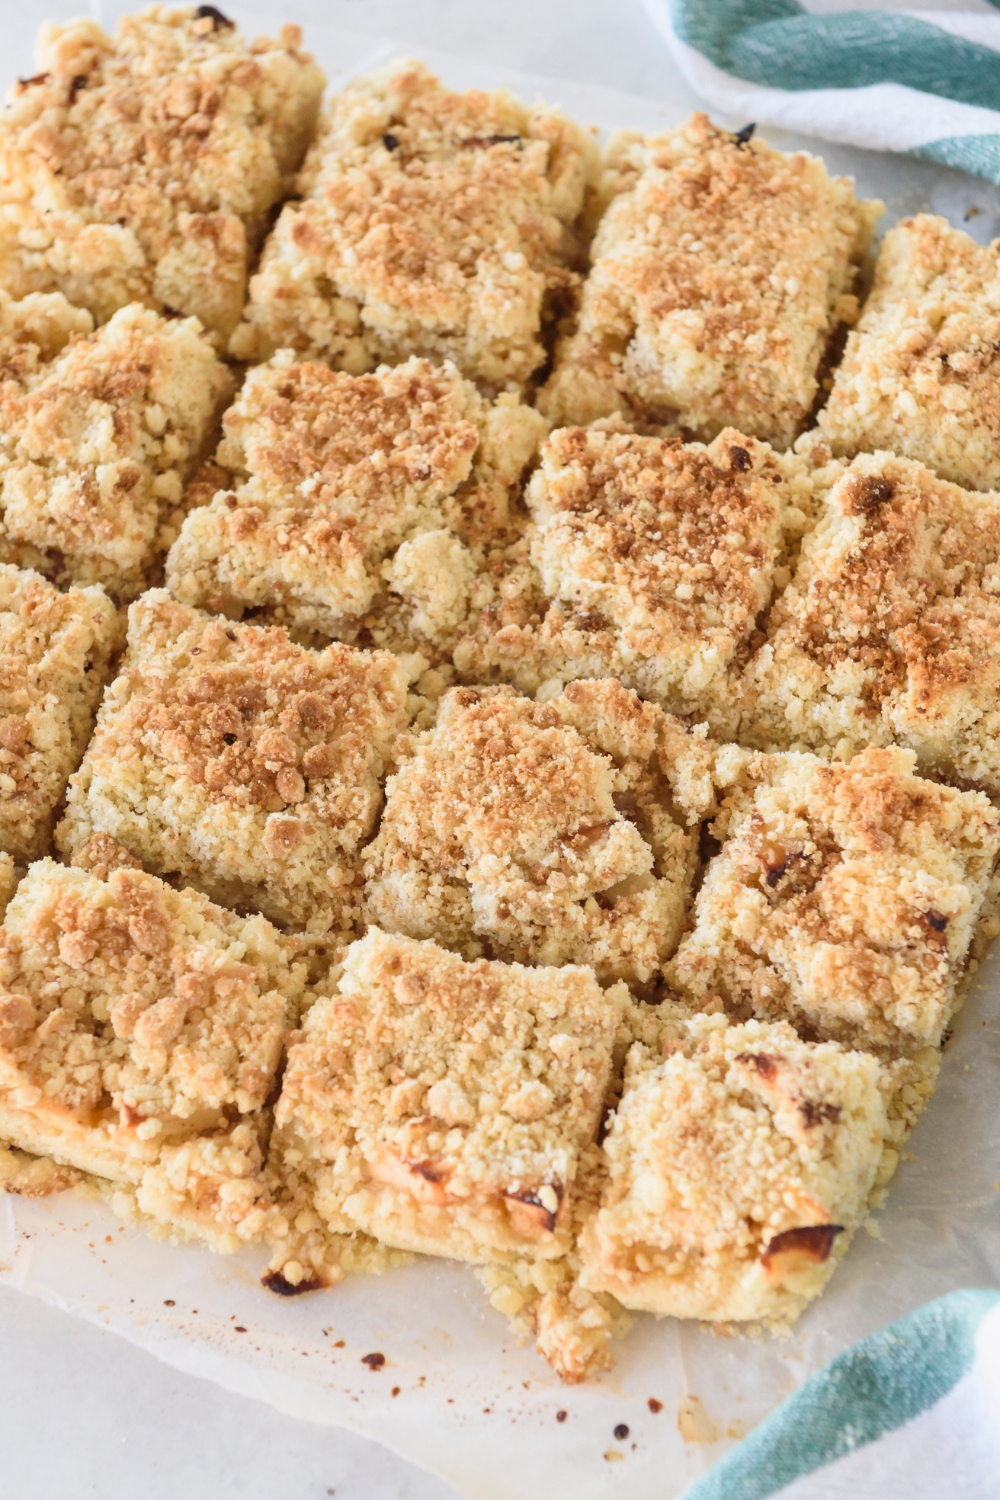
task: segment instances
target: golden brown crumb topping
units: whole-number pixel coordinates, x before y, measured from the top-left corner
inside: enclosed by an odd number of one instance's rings
[[[62,594],[37,574],[0,563],[0,847],[23,859],[37,856],[48,844],[54,813],[91,730],[94,712],[120,636],[115,609],[101,588],[74,589]]]
[[[245,286],[248,250],[263,234],[266,212],[288,189],[319,107],[324,75],[300,48],[299,28],[286,26],[278,43],[262,40],[248,47],[231,24],[186,8],[152,7],[138,15],[122,17],[114,39],[90,19],[42,28],[37,75],[16,85],[0,122],[0,202],[5,209],[0,239],[0,275],[15,294],[59,289],[102,321],[131,301],[198,315],[207,327],[228,334],[238,319]]]
[[[570,428],[557,431],[542,448],[541,463],[525,494],[532,519],[525,545],[500,558],[499,579],[491,597],[479,584],[474,596],[486,602],[455,654],[456,665],[467,680],[497,672],[532,692],[546,679],[612,675],[674,712],[704,715],[719,733],[733,730],[733,663],[746,652],[759,615],[770,599],[788,529],[801,528],[804,518],[770,448],[729,429],[708,447],[599,428]],[[530,552],[530,569],[518,556]]]
[[[597,230],[576,329],[564,340],[540,404],[553,423],[587,422],[619,410],[641,428],[685,430],[709,440],[728,424],[787,448],[807,415],[817,388],[816,370],[827,338],[838,318],[854,316],[853,275],[882,205],[858,203],[849,179],[829,177],[822,162],[801,152],[787,157],[756,137],[747,142],[696,113],[685,125],[659,137],[622,133],[609,148],[603,192],[612,199]]]
[[[648,982],[678,938],[694,868],[697,822],[712,806],[709,745],[614,681],[572,683],[561,696],[541,705],[504,689],[456,689],[444,699],[437,727],[423,735],[413,756],[388,783],[386,808],[378,835],[365,855],[367,906],[373,920],[390,929],[434,940],[472,956],[482,952],[513,960],[546,964],[586,961],[604,978]]]
[[[849,1236],[864,1215],[879,1165],[887,1123],[878,1062],[870,1055],[802,1042],[787,1024],[727,1026],[722,1016],[691,1021],[662,1061],[639,1045],[630,1052],[623,1099],[604,1147],[610,1173],[601,1208],[582,1233],[583,1287],[612,1293],[629,1307],[720,1321],[793,1315],[822,1288]]]
[[[774,748],[797,745],[849,754],[867,742],[908,744],[938,774],[1000,792],[1000,495],[977,495],[940,480],[920,465],[885,454],[859,456],[833,486],[816,529],[806,538],[795,579],[771,611],[767,642],[747,671],[744,734]]]
[[[151,876],[129,869],[116,869],[105,883],[47,860],[32,866],[10,905],[0,937],[0,1082],[7,1105],[66,1124],[67,1131],[93,1132],[127,1154],[155,1153],[162,1141],[223,1124],[227,1107],[244,1114],[261,1108],[272,1087],[288,1012],[302,985],[302,974],[290,965],[276,933],[262,917],[242,920],[189,891],[177,894]]]
[[[200,887],[225,893],[231,905],[246,902],[299,924],[350,904],[357,848],[373,827],[382,800],[379,781],[404,721],[402,679],[394,658],[335,645],[319,652],[297,647],[282,629],[232,625],[177,604],[163,592],[152,591],[130,609],[129,649],[120,675],[108,691],[86,759],[74,778],[59,839],[70,850],[97,832],[110,834],[157,871],[176,871]]]
[[[305,200],[284,210],[251,284],[250,303],[231,347],[238,358],[263,357],[286,345],[358,373],[383,358],[394,363],[411,354],[452,358],[465,373],[496,386],[525,382],[545,356],[538,334],[551,297],[571,284],[566,266],[575,254],[570,229],[580,212],[594,149],[582,131],[554,110],[529,110],[506,92],[449,93],[420,63],[406,62],[354,82],[335,100],[300,175]]]
[[[488,404],[451,364],[437,367],[417,358],[370,375],[350,376],[313,363],[294,363],[288,351],[250,372],[239,398],[226,414],[219,460],[245,481],[232,491],[222,489],[210,506],[190,513],[166,564],[169,587],[184,602],[217,608],[237,617],[248,606],[303,631],[354,639],[363,628],[376,640],[400,617],[398,635],[432,639],[453,630],[466,611],[468,584],[476,564],[466,544],[478,545],[508,525],[508,495],[545,430],[544,419],[509,395]]]
[[[907,750],[869,748],[845,765],[798,753],[766,756],[733,749],[721,752],[718,774],[734,783],[715,828],[725,842],[708,869],[696,903],[694,924],[668,968],[668,982],[701,1006],[719,1002],[737,1018],[790,1019],[809,1036],[818,1034],[894,1055],[940,1044],[1000,846],[1000,817],[983,795],[942,786],[914,775],[915,756]]]
[[[873,287],[857,329],[849,337],[828,404],[819,416],[819,431],[838,455],[886,449],[928,465],[943,477],[972,489],[1000,490],[1000,272],[997,243],[984,247],[940,217],[922,214],[900,222],[886,236],[877,263]]]
[[[116,596],[134,596],[164,545],[159,529],[181,501],[184,478],[208,436],[217,413],[232,390],[231,376],[209,347],[194,320],[169,322],[135,305],[122,310],[92,336],[73,338],[53,360],[17,374],[8,363],[0,388],[0,474],[3,510],[0,545],[12,561],[27,561],[58,579],[104,583]]]
[[[317,1165],[316,1208],[338,1228],[363,1228],[391,1244],[484,1261],[501,1249],[525,1247],[540,1255],[557,1254],[580,1152],[597,1134],[621,1004],[618,992],[603,993],[589,970],[575,967],[538,971],[483,961],[468,963],[436,946],[374,931],[349,949],[337,994],[314,1004],[290,1053],[275,1122]]]

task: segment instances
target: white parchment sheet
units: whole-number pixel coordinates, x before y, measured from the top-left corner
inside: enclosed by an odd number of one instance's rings
[[[8,1197],[0,1207],[0,1280],[110,1329],[172,1364],[305,1419],[355,1428],[446,1478],[472,1500],[670,1500],[827,1359],[873,1329],[954,1287],[1000,1286],[1000,945],[971,988],[945,1056],[939,1090],[908,1147],[874,1237],[862,1231],[829,1288],[789,1340],[721,1338],[696,1326],[642,1317],[617,1347],[617,1368],[594,1385],[563,1388],[530,1347],[519,1347],[467,1268],[426,1260],[379,1278],[355,1277],[327,1291],[283,1300],[259,1288],[263,1252],[227,1257],[157,1242],[119,1224],[108,1210],[64,1195],[37,1203]],[[662,100],[652,100],[422,51],[453,87],[508,85],[530,100],[540,95],[599,127],[661,128],[684,117],[696,103],[674,74],[666,74]],[[928,206],[960,223],[972,204],[980,209],[967,226],[981,241],[1000,231],[996,190],[943,168],[804,141],[889,204],[886,222]],[[273,14],[233,12],[251,35],[297,19],[333,84],[407,50],[392,39],[312,24],[322,8],[304,3]],[[93,7],[107,24],[125,6]],[[381,1370],[363,1363],[370,1352],[386,1356]],[[776,145],[801,144],[772,134]]]

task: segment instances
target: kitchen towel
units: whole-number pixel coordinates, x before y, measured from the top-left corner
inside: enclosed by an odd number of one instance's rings
[[[1000,1291],[963,1290],[949,1293],[867,1337],[831,1361],[684,1494],[682,1500],[891,1500],[996,1500],[1000,1493]]]
[[[644,0],[649,14],[668,40],[678,64],[693,88],[715,108],[738,122],[778,126],[857,146],[907,152],[976,173],[1000,185],[1000,0],[936,0],[935,9],[842,3],[832,0]]]

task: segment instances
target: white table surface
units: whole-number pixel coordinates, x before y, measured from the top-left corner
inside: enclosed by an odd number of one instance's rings
[[[0,1490],[5,1500],[180,1500],[324,1500],[455,1500],[452,1488],[360,1436],[299,1421],[171,1368],[113,1335],[0,1286]],[[308,28],[309,21],[391,37],[416,54],[431,48],[564,80],[594,84],[664,102],[667,119],[676,120],[695,104],[638,0],[293,0],[251,0],[251,8],[286,15]],[[958,222],[974,203],[981,211],[967,226],[981,241],[1000,233],[1000,194],[982,182],[928,164],[906,163],[843,148],[819,147],[832,167],[857,174],[860,188],[888,199],[888,222],[929,202]],[[13,76],[33,73],[33,41],[38,22],[46,16],[65,19],[84,9],[72,0],[0,0],[0,87]],[[127,6],[94,4],[95,14],[112,16]]]

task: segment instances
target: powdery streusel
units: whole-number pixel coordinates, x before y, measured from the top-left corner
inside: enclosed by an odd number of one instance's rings
[[[542,705],[502,689],[455,688],[443,701],[437,725],[418,740],[414,753],[390,779],[380,830],[364,855],[366,914],[383,928],[437,941],[464,954],[539,964],[587,963],[606,981],[622,978],[639,987],[651,984],[680,936],[696,865],[699,823],[713,808],[711,744],[612,680],[572,683],[563,694]]]
[[[971,489],[999,490],[1000,482],[1000,241],[984,248],[942,218],[923,214],[901,221],[886,235],[876,267],[874,284],[857,329],[850,334],[828,403],[818,418],[820,433],[838,456],[885,449],[925,464],[943,477]]]
[[[601,193],[610,201],[597,230],[578,314],[558,346],[554,370],[540,398],[540,407],[555,425],[586,423],[618,411],[641,430],[685,431],[708,441],[727,425],[785,448],[790,446],[810,411],[817,389],[817,368],[836,324],[856,317],[855,275],[883,205],[857,201],[850,179],[829,177],[822,161],[801,152],[787,157],[757,137],[747,140],[712,125],[704,114],[694,114],[686,124],[658,137],[625,131],[611,143]]]
[[[249,373],[240,395],[226,414],[218,462],[230,471],[210,504],[190,511],[167,561],[167,583],[176,598],[238,618],[245,610],[305,632],[423,652],[430,659],[447,652],[468,612],[469,589],[483,546],[511,525],[511,493],[548,428],[539,414],[507,394],[490,403],[451,364],[435,367],[420,358],[357,377],[310,362],[295,363],[288,351]]]
[[[61,848],[72,851],[96,833],[111,835],[157,873],[174,874],[227,905],[255,907],[281,922],[299,926],[350,926],[360,904],[359,847],[372,833],[382,801],[380,780],[392,758],[396,736],[405,725],[405,688],[397,661],[386,653],[367,653],[337,643],[319,652],[294,645],[283,629],[232,624],[177,604],[163,591],[152,591],[130,608],[128,650],[118,677],[108,689],[87,755],[70,784],[66,815],[57,833]]]
[[[580,251],[574,232],[597,153],[588,135],[557,111],[540,106],[530,110],[505,91],[450,93],[419,62],[405,61],[353,82],[334,101],[299,178],[304,200],[284,208],[252,280],[245,318],[230,347],[240,359],[263,359],[284,346],[355,373],[414,355],[453,360],[465,375],[494,388],[523,386],[546,357],[540,334],[572,283]]]
[[[283,26],[279,41],[245,42],[220,12],[157,5],[121,20],[113,38],[91,19],[44,25],[39,38],[38,74],[15,85],[0,119],[0,283],[17,295],[59,290],[102,322],[129,302],[199,317],[204,326],[224,340],[238,322],[246,288],[248,258],[265,233],[269,209],[289,191],[316,119],[324,83],[322,72],[300,48],[300,28]]]

